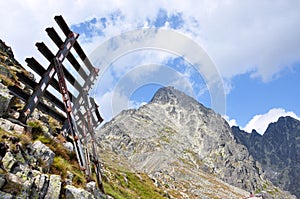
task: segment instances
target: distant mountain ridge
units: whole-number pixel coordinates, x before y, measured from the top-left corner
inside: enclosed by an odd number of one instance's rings
[[[236,188],[228,187],[227,183],[234,186],[241,188],[247,191],[259,191],[265,189],[278,195],[274,198],[283,198],[284,193],[276,190],[271,183],[264,179],[264,175],[259,164],[255,162],[245,146],[236,143],[230,127],[226,121],[212,110],[205,107],[194,99],[186,94],[171,87],[166,87],[158,90],[155,94],[150,103],[143,106],[138,109],[132,109],[123,111],[111,121],[105,124],[98,132],[98,142],[103,154],[109,151],[115,156],[114,161],[121,157],[123,162],[127,162],[128,165],[138,171],[142,171],[153,177],[165,186],[176,188],[193,198],[210,198],[214,197],[221,198],[240,198],[248,193]]]
[[[264,170],[267,177],[276,185],[290,192],[300,198],[300,128],[300,121],[297,120],[289,116],[285,117],[280,117],[277,122],[269,124],[263,136],[259,134],[254,130],[250,133],[245,132],[236,127],[232,127],[233,134],[238,143],[245,145],[250,153],[256,161],[260,162]]]

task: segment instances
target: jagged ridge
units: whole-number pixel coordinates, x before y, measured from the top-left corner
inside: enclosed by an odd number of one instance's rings
[[[251,133],[244,132],[237,127],[232,127],[235,138],[238,142],[245,145],[254,159],[261,163],[268,178],[276,185],[290,192],[300,198],[300,181],[299,183],[300,175],[299,171],[300,169],[300,146],[299,142],[300,138],[300,121],[288,116],[286,117],[280,117],[277,122],[269,124],[269,125],[263,136],[259,135],[254,129]]]

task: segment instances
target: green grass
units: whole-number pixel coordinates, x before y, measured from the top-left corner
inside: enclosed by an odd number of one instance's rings
[[[73,185],[77,186],[78,187],[85,187],[86,181],[86,180],[83,173],[80,169],[74,152],[68,152],[65,147],[61,143],[54,140],[45,136],[42,130],[42,123],[39,121],[31,121],[27,124],[32,127],[32,139],[36,141],[37,140],[41,141],[44,144],[50,148],[55,154],[54,160],[52,166],[51,164],[50,173],[54,174],[61,175],[62,179],[65,179],[67,176],[67,171],[69,171],[74,174],[73,181]],[[53,123],[56,121],[52,121]],[[56,126],[56,123],[55,125],[52,126]]]
[[[152,180],[145,174],[138,174],[140,175],[130,172],[124,172],[119,170],[111,169],[113,168],[108,168],[110,173],[110,178],[104,180],[104,187],[106,194],[110,195],[115,198],[118,199],[141,198],[141,199],[154,198],[160,199],[161,198],[165,198],[163,190],[159,188],[155,187],[155,186]]]
[[[86,182],[85,178],[83,174],[80,170],[78,166],[72,162],[68,161],[62,157],[60,156],[55,156],[54,159],[52,166],[51,164],[50,172],[53,174],[61,175],[62,179],[65,179],[67,176],[67,171],[68,171],[74,174],[73,180],[73,184],[78,187],[84,187],[86,183]]]
[[[25,134],[21,134],[17,133],[14,134],[6,131],[4,130],[0,127],[0,142],[8,142],[10,147],[10,150],[13,152],[17,151],[17,144],[20,143],[22,144],[22,148],[25,149],[26,146],[31,143],[31,139],[29,135]],[[10,138],[14,138],[13,140],[17,141],[16,142],[12,142],[12,139]]]
[[[40,141],[51,149],[55,154],[54,160],[52,166],[51,164],[50,172],[53,174],[61,175],[62,179],[65,179],[67,176],[67,171],[69,171],[74,174],[73,181],[73,185],[77,186],[78,187],[85,187],[86,183],[86,181],[85,177],[83,173],[80,169],[74,152],[68,152],[62,144],[44,136],[45,135],[38,135],[35,139]]]

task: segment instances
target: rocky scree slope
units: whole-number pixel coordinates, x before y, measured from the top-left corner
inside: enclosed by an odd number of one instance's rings
[[[251,134],[241,130],[237,127],[232,127],[233,133],[237,141],[247,147],[254,159],[261,163],[267,177],[277,186],[294,194],[300,199],[300,172],[299,174],[300,166],[300,121],[288,116],[289,117],[280,117],[277,122],[270,124],[263,135],[258,134],[254,129]]]
[[[18,111],[24,106],[23,102],[9,93],[8,86],[17,86],[29,93],[29,89],[18,80],[17,73],[21,73],[34,80],[34,76],[24,69],[15,59],[12,50],[0,39],[0,199],[16,199],[31,198],[38,199],[49,198],[53,199],[66,198],[107,198],[109,197],[99,193],[95,182],[87,182],[79,168],[72,148],[72,144],[66,141],[56,130],[62,126],[56,120],[47,115],[35,110],[25,126],[16,120],[18,116]]]
[[[185,194],[190,197],[201,198],[240,198],[248,193],[242,190],[253,191],[258,191],[266,188],[270,193],[275,190],[272,184],[264,179],[263,173],[260,165],[255,162],[245,146],[236,143],[233,136],[230,128],[226,121],[212,110],[205,107],[192,98],[177,90],[171,87],[168,87],[159,89],[149,104],[143,106],[136,110],[135,109],[123,111],[111,121],[103,126],[99,131],[97,140],[102,153],[108,153],[109,150],[115,156],[113,163],[122,157],[122,161],[126,160],[127,164],[138,171],[145,172],[160,182],[163,186],[175,188],[180,191],[181,195],[176,197],[184,197]],[[283,193],[276,189],[278,194],[278,198],[284,198]]]

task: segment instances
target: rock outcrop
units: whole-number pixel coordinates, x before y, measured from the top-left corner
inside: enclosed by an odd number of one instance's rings
[[[0,158],[1,169],[0,182],[1,198],[51,198],[55,199],[60,197],[61,181],[61,177],[57,175],[46,174],[42,171],[48,170],[53,161],[54,153],[45,145],[39,141],[37,141],[32,144],[21,139],[21,137],[13,136],[12,134],[1,132],[1,145],[6,145],[5,151],[2,151]]]
[[[29,132],[19,127],[15,129],[22,129],[17,134],[14,130],[15,126],[17,125],[4,118],[0,118],[0,146],[1,150],[0,157],[0,198],[7,198],[11,199],[16,198],[20,199],[25,198],[48,199],[71,198],[80,199],[82,198],[103,199],[108,197],[101,193],[93,181],[91,181],[86,189],[81,188],[73,185],[74,172],[73,170],[67,171],[65,175],[63,171],[57,171],[54,169],[63,169],[67,166],[60,164],[71,164],[66,160],[62,159],[62,157],[66,152],[60,150],[69,151],[66,149],[62,149],[59,143],[55,143],[55,140],[49,139],[42,136],[40,139],[47,143],[54,142],[49,146],[54,146],[54,145],[60,149],[55,152],[48,146],[39,140],[33,141],[28,136]],[[57,158],[56,165],[52,166],[55,164],[55,157]],[[68,168],[73,169],[69,165]],[[65,189],[64,185],[68,185]]]
[[[37,158],[38,160],[43,162],[43,169],[46,171],[44,172],[49,172],[51,166],[53,162],[55,154],[54,153],[50,148],[45,145],[40,141],[37,141],[32,144],[33,152],[32,151],[33,156]]]
[[[300,121],[288,116],[289,117],[280,117],[277,122],[270,124],[264,134],[260,135],[254,130],[250,133],[245,132],[236,127],[232,127],[233,132],[235,137],[238,142],[246,146],[254,159],[261,163],[266,175],[275,185],[280,187],[285,190],[289,191],[300,199],[300,173],[298,172],[300,169],[300,146],[299,142],[300,138]]]

